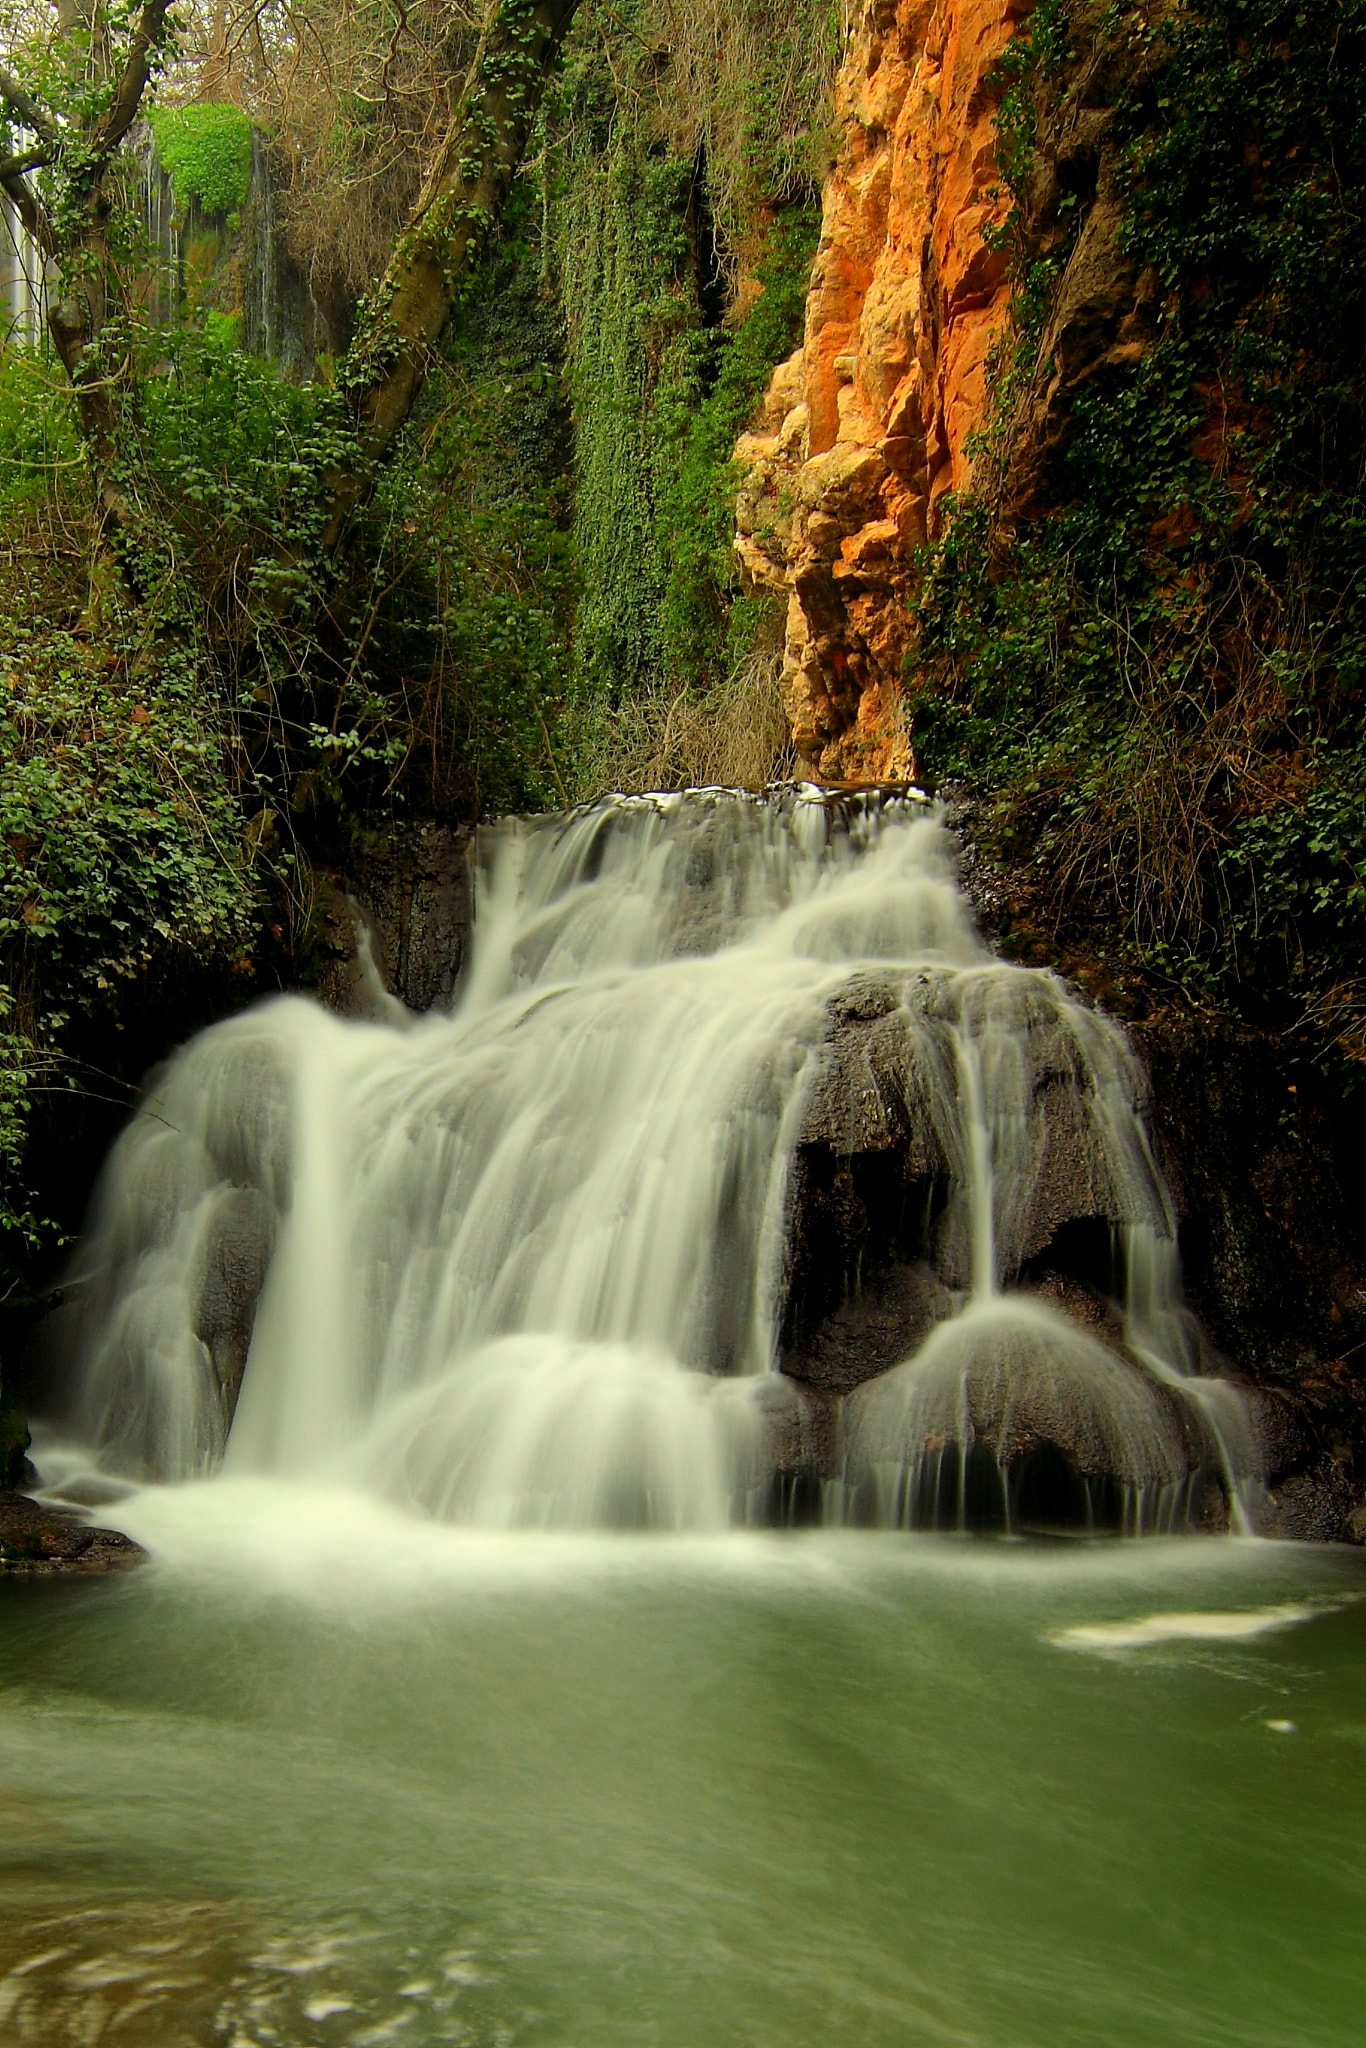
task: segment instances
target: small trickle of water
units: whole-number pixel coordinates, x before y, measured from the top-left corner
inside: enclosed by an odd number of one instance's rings
[[[974,1523],[972,1461],[1000,1476],[1000,1524],[1020,1519],[1021,1459],[1063,1455],[1091,1510],[1108,1490],[1131,1528],[1168,1527],[1183,1517],[1193,1473],[1213,1463],[1233,1497],[1254,1468],[1235,1391],[1190,1376],[1199,1361],[1180,1299],[1172,1210],[1141,1125],[1142,1078],[1119,1030],[1075,1002],[1053,976],[997,961],[980,941],[955,883],[952,841],[921,799],[714,792],[606,802],[563,817],[505,823],[483,839],[474,958],[451,1014],[347,1022],[292,996],[210,1029],[172,1060],[113,1153],[75,1283],[81,1302],[79,1425],[107,1471],[169,1479],[211,1470],[342,1477],[450,1520],[487,1527],[718,1526],[764,1514],[776,1465],[808,1456],[804,1398],[775,1369],[789,1258],[793,1165],[816,1086],[828,1072],[837,999],[874,979],[901,1020],[907,1110],[946,1169],[935,1259],[957,1310],[898,1366],[852,1395],[823,1470],[831,1515],[887,1522]],[[1051,1211],[1061,1131],[1090,1178],[1086,1212],[1113,1224],[1126,1288],[1118,1349],[1022,1294],[1003,1293]]]

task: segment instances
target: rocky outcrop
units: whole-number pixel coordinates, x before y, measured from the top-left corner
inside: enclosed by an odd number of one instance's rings
[[[994,150],[995,66],[1026,8],[1019,0],[862,0],[838,83],[835,118],[842,148],[828,185],[802,349],[774,373],[759,417],[736,449],[744,470],[737,506],[737,547],[748,582],[781,595],[788,605],[783,697],[805,771],[832,781],[907,777],[913,766],[900,705],[914,549],[938,532],[943,499],[966,488],[971,472],[970,436],[983,419],[993,345],[1001,332],[1009,296],[1005,255],[988,234],[1006,215]]]
[[[0,1491],[21,1486],[32,1478],[33,1468],[27,1456],[31,1443],[31,1436],[26,1422],[0,1386]]]
[[[98,1574],[127,1569],[141,1562],[145,1554],[140,1546],[120,1532],[90,1525],[76,1516],[13,1491],[0,1491],[0,1575]]]
[[[1164,59],[1164,45],[1139,23],[1085,1],[1071,13],[1072,50],[1035,105],[1031,173],[1011,204],[996,159],[1001,55],[1031,9],[1025,0],[862,0],[838,82],[835,113],[841,153],[828,182],[802,349],[774,373],[759,415],[738,445],[737,551],[749,585],[781,595],[787,605],[784,699],[799,759],[817,780],[861,782],[915,773],[903,679],[917,547],[942,534],[945,502],[974,483],[974,435],[994,427],[990,499],[1000,534],[1055,509],[1076,396],[1098,379],[1132,368],[1154,337],[1161,296],[1156,272],[1141,267],[1124,246],[1118,110]],[[1010,215],[1010,245],[1054,272],[1047,319],[1032,351],[1033,369],[1016,376],[1009,412],[992,416],[994,351],[1004,338],[1012,290],[1004,224]],[[1226,471],[1230,434],[1246,422],[1235,398],[1212,385],[1193,453]],[[1153,526],[1153,546],[1167,547],[1186,535],[1180,519]]]
[[[1366,1213],[1356,1196],[1341,1143],[1351,1139],[1305,1063],[1294,1067],[1280,1034],[1242,1030],[1170,1011],[1130,1027],[1150,1081],[1142,1107],[1176,1207],[1187,1295],[1205,1330],[1206,1369],[1240,1384],[1267,1488],[1262,1533],[1285,1538],[1366,1542]],[[857,978],[831,1005],[826,1069],[809,1105],[794,1165],[789,1223],[789,1281],[780,1350],[781,1370],[800,1387],[809,1419],[801,1453],[831,1473],[847,1397],[891,1374],[961,1307],[965,1282],[953,1166],[926,1102],[919,1099],[905,1004],[927,1007],[926,993],[881,973]],[[1011,1283],[1141,1375],[1145,1371],[1124,1346],[1112,1225],[1122,1218],[1051,1032],[1036,1027],[1029,1043],[1031,1117],[1038,1123],[1033,1189],[1009,1262]],[[1217,1491],[1181,1403],[1156,1386],[1191,1460],[1193,1521],[1218,1521]],[[1054,1435],[1049,1452],[1084,1473],[1084,1445]],[[977,890],[984,912],[994,899],[980,858]],[[1017,1387],[1011,1426],[1029,1417]]]
[[[227,1417],[234,1412],[254,1328],[256,1311],[275,1243],[277,1219],[259,1189],[241,1185],[228,1191],[218,1203],[214,1230],[207,1245],[194,1331],[208,1353]]]
[[[472,828],[417,821],[357,845],[342,868],[322,879],[315,988],[321,1000],[344,1015],[365,1014],[395,997],[409,1011],[422,1012],[451,1000],[469,944],[474,912]]]

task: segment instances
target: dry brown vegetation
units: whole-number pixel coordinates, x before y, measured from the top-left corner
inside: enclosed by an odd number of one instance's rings
[[[685,687],[635,706],[619,718],[595,768],[594,783],[628,793],[715,786],[757,790],[791,773],[793,761],[790,732],[779,692],[782,655],[771,648],[758,650],[740,661],[726,680],[701,699]]]

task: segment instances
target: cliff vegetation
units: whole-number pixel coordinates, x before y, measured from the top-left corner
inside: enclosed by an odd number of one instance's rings
[[[1095,6],[1043,0],[999,64],[998,161],[1010,211],[996,233],[1014,281],[1009,322],[997,344],[991,400],[976,430],[974,477],[918,560],[909,673],[918,751],[927,770],[993,793],[999,850],[1036,870],[1031,913],[1041,925],[1102,944],[1196,1000],[1296,1032],[1355,1066],[1366,1054],[1362,580],[1366,565],[1362,406],[1366,343],[1366,242],[1358,200],[1366,175],[1366,123],[1356,82],[1366,55],[1366,8],[1213,0],[1189,7]]]

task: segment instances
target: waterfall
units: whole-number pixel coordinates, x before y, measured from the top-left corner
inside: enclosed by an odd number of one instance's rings
[[[1202,1377],[1199,1331],[1181,1304],[1172,1207],[1141,1122],[1142,1075],[1119,1029],[1075,1001],[1055,977],[993,958],[956,887],[953,845],[935,809],[914,796],[839,797],[798,789],[609,799],[566,816],[506,822],[481,836],[474,955],[450,1013],[409,1016],[387,998],[369,1021],[343,1020],[291,995],[205,1031],[168,1064],[112,1153],[73,1280],[79,1428],[109,1471],[158,1480],[229,1470],[342,1479],[454,1521],[487,1526],[721,1526],[770,1514],[777,1469],[813,1465],[831,1519],[969,1525],[985,1460],[1006,1528],[1018,1519],[1030,1459],[1061,1458],[1093,1516],[1136,1531],[1176,1525],[1212,1470],[1233,1502],[1255,1469],[1236,1390]],[[900,1035],[896,1088],[947,1189],[932,1247],[946,1311],[899,1363],[851,1393],[823,1452],[807,1395],[779,1369],[799,1152],[831,1071],[839,1003],[874,986]],[[1060,1134],[1085,1166],[1084,1214],[1106,1219],[1115,1236],[1119,1334],[1104,1339],[1016,1285],[1058,1186]]]

